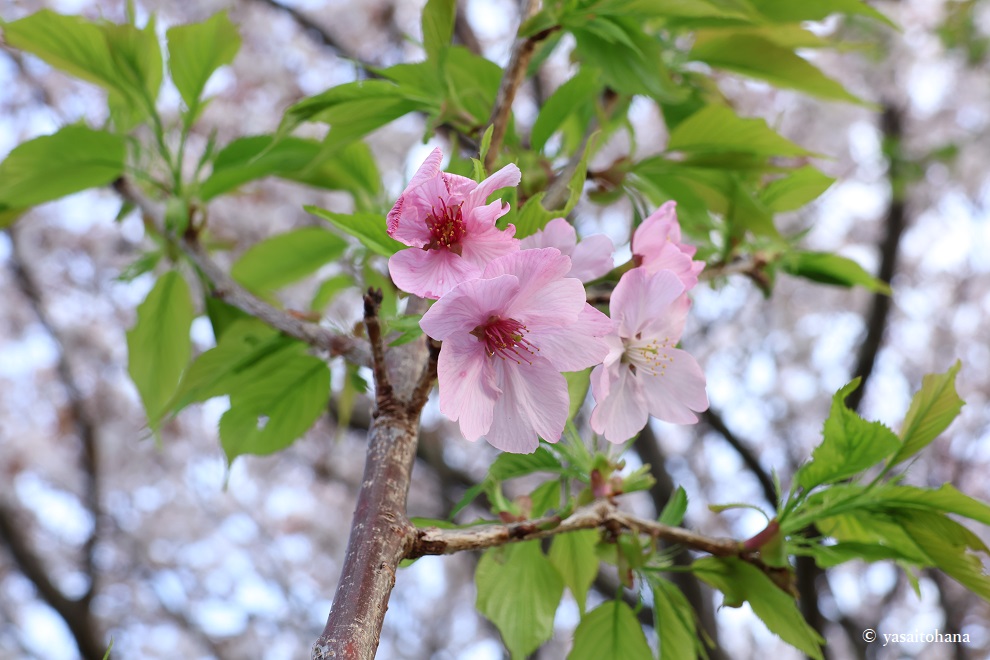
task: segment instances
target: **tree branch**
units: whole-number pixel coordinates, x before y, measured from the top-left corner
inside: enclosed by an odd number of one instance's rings
[[[493,128],[491,143],[485,158],[485,169],[491,171],[501,150],[514,98],[525,77],[526,71],[537,45],[557,28],[553,27],[527,37],[517,39],[514,45],[498,91],[489,123]],[[520,26],[539,10],[539,0],[526,0],[526,5],[520,17]]]
[[[653,538],[681,545],[717,556],[741,556],[743,552],[741,542],[730,539],[708,537],[682,528],[669,526],[650,520],[642,519],[621,511],[609,500],[601,500],[577,509],[565,519],[553,516],[513,523],[477,526],[463,529],[422,528],[416,529],[415,540],[407,555],[410,559],[428,555],[444,555],[469,550],[479,550],[511,543],[544,538],[563,533],[586,529],[603,529],[611,532],[626,530],[647,535]]]

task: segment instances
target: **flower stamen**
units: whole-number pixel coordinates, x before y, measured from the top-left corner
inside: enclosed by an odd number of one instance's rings
[[[484,324],[478,326],[469,333],[484,342],[486,352],[489,357],[497,356],[504,360],[508,359],[513,361],[517,364],[525,363],[532,365],[531,359],[540,349],[532,345],[524,336],[528,331],[525,325],[514,319],[491,315]]]

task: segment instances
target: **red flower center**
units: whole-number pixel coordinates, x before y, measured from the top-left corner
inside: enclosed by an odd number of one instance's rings
[[[439,207],[434,206],[431,213],[426,220],[432,240],[423,248],[429,250],[445,248],[459,255],[461,254],[461,247],[460,242],[466,231],[460,204],[452,207],[448,206],[445,199],[439,198]]]
[[[514,319],[506,319],[492,314],[484,324],[478,326],[470,333],[485,344],[486,351],[489,356],[498,356],[503,359],[509,359],[519,364],[523,362],[533,364],[530,358],[540,350],[525,339],[525,335],[528,331],[525,325]]]

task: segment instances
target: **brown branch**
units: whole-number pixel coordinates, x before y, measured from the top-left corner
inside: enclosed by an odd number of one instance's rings
[[[484,163],[487,171],[492,171],[501,148],[507,128],[512,105],[517,91],[523,81],[530,61],[537,45],[557,28],[549,28],[531,36],[517,39],[514,45],[498,91],[489,123],[493,128],[491,143]],[[520,17],[520,26],[539,10],[539,0],[528,0]]]
[[[384,357],[384,347],[381,328],[378,316],[378,311],[383,299],[382,289],[369,289],[363,298],[364,310],[364,321],[368,336],[371,349],[373,374],[376,387],[376,406],[379,410],[393,399],[393,393]]]
[[[703,420],[711,429],[715,431],[735,450],[749,470],[757,479],[760,483],[764,498],[776,509],[777,503],[777,493],[772,477],[762,466],[758,458],[749,446],[739,438],[728,428],[720,414],[716,411],[710,408],[702,414]]]
[[[210,282],[211,294],[273,327],[316,348],[328,351],[332,356],[343,355],[350,361],[359,364],[371,364],[366,346],[362,343],[316,324],[303,321],[284,311],[276,308],[248,291],[230,277],[214,260],[192,232],[181,238],[181,246],[189,258]],[[130,181],[120,178],[112,186],[122,198],[132,203],[159,229],[164,226],[164,213],[161,205],[147,197]]]
[[[13,512],[0,502],[0,537],[4,542],[18,569],[33,585],[41,597],[66,623],[79,649],[80,655],[87,660],[103,658],[106,648],[94,623],[86,601],[69,599],[54,585],[44,564],[27,542]]]
[[[416,341],[390,349],[385,355],[392,392],[388,399],[378,401],[371,426],[364,475],[353,520],[343,567],[326,626],[313,647],[312,656],[315,660],[331,658],[373,658],[378,646],[384,618],[399,562],[407,555],[415,537],[415,530],[406,517],[406,504],[416,452],[420,410],[411,405],[411,398],[427,367],[428,353],[424,336]],[[407,311],[416,312],[418,300],[413,300]]]
[[[616,505],[606,500],[601,500],[577,509],[565,519],[553,516],[513,523],[485,525],[459,529],[445,529],[433,527],[417,529],[415,541],[409,551],[407,558],[416,558],[427,555],[440,555],[472,550],[479,550],[511,543],[546,538],[557,534],[586,529],[626,530],[684,546],[716,556],[741,556],[743,552],[740,542],[730,539],[709,537],[684,529],[637,517],[619,510]]]

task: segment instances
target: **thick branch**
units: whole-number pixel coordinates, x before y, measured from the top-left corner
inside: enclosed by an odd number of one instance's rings
[[[682,528],[669,526],[651,520],[641,519],[621,511],[612,502],[601,500],[577,509],[565,519],[554,516],[507,524],[494,524],[461,529],[421,528],[416,530],[416,537],[407,557],[415,558],[427,555],[440,555],[469,550],[480,550],[509,543],[539,539],[562,533],[586,529],[627,530],[701,551],[717,556],[735,556],[743,554],[741,544],[736,540],[708,537]]]
[[[388,396],[378,396],[370,432],[364,476],[355,512],[342,571],[326,626],[313,648],[312,657],[316,660],[331,658],[374,658],[379,642],[381,630],[399,562],[406,556],[414,540],[415,530],[406,517],[406,503],[416,451],[421,406],[410,400],[428,368],[429,355],[424,336],[417,341],[391,349],[384,357],[376,350],[375,372],[380,378],[387,368],[387,378],[391,386]],[[417,300],[409,307],[415,311]]]

